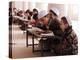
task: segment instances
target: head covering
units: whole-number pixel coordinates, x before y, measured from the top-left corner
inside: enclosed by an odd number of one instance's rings
[[[64,16],[60,19],[63,19],[64,23],[68,23],[70,27],[72,25],[71,18],[68,16]]]
[[[45,16],[46,14],[47,16],[47,11],[45,10],[41,10],[38,14],[38,19],[39,19]]]
[[[53,8],[49,9],[52,10],[58,17],[59,13],[59,12],[57,8]]]
[[[70,27],[72,25],[71,18],[69,16],[65,16]]]

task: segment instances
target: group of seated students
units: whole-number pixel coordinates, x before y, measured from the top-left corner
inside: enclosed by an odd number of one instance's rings
[[[57,55],[74,55],[78,54],[78,39],[76,34],[72,28],[71,22],[70,21],[70,17],[66,16],[61,17],[61,19],[58,19],[59,13],[60,12],[56,9],[52,8],[47,12],[46,10],[41,10],[39,13],[37,9],[33,9],[33,12],[31,12],[30,10],[26,10],[28,11],[24,12],[24,15],[22,14],[23,12],[21,11],[20,11],[16,14],[19,16],[23,16],[29,20],[30,20],[30,23],[34,26],[44,30],[50,30],[54,33],[54,37],[49,38],[48,36],[47,39],[43,39],[42,41],[42,38],[39,42],[39,46],[40,45],[43,43],[44,46],[42,47],[45,49],[50,49],[51,51],[52,52],[53,52]]]
[[[15,8],[13,8],[12,15],[13,16],[18,16],[24,19],[29,20],[30,25],[32,22],[32,24],[36,22],[38,19],[38,10],[34,8],[33,11],[31,11],[28,9],[25,11]],[[16,23],[22,26],[19,28],[22,30],[25,30],[25,25],[26,23],[25,22],[18,19],[13,19],[12,23],[13,21],[14,25]]]

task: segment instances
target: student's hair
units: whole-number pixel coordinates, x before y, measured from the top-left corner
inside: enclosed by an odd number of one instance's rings
[[[17,12],[17,16],[22,16],[20,15],[24,12],[21,10]]]
[[[38,11],[35,7],[33,10],[34,13],[36,11],[38,14]]]
[[[34,13],[30,11],[29,13],[31,17],[33,14]]]
[[[33,15],[33,19],[36,20],[38,19],[38,14],[34,14],[36,15]]]
[[[25,11],[25,13],[29,13],[31,11],[29,9]]]
[[[60,18],[62,19],[60,20],[63,20],[64,24],[68,24],[67,18],[64,16]]]
[[[38,20],[38,11],[35,7],[33,10],[33,12],[37,12],[37,13],[33,15],[33,19],[36,20]]]
[[[50,10],[50,12],[51,12],[55,15],[53,16],[57,16],[57,15],[54,11]]]

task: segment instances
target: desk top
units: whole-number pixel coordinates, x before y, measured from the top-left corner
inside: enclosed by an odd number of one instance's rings
[[[46,31],[45,31],[41,29],[36,27],[32,27],[32,28],[26,30],[28,31],[32,34],[33,34],[38,37],[50,37],[54,36],[53,32],[48,30]]]

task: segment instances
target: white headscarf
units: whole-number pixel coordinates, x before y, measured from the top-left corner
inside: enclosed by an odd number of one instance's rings
[[[57,13],[55,14],[59,16],[59,10],[56,8],[51,8],[51,10],[55,13]]]
[[[72,25],[71,18],[69,16],[65,16],[70,27]]]
[[[41,10],[38,14],[38,19],[39,19],[45,16],[46,14],[47,16],[47,11],[45,10]]]

